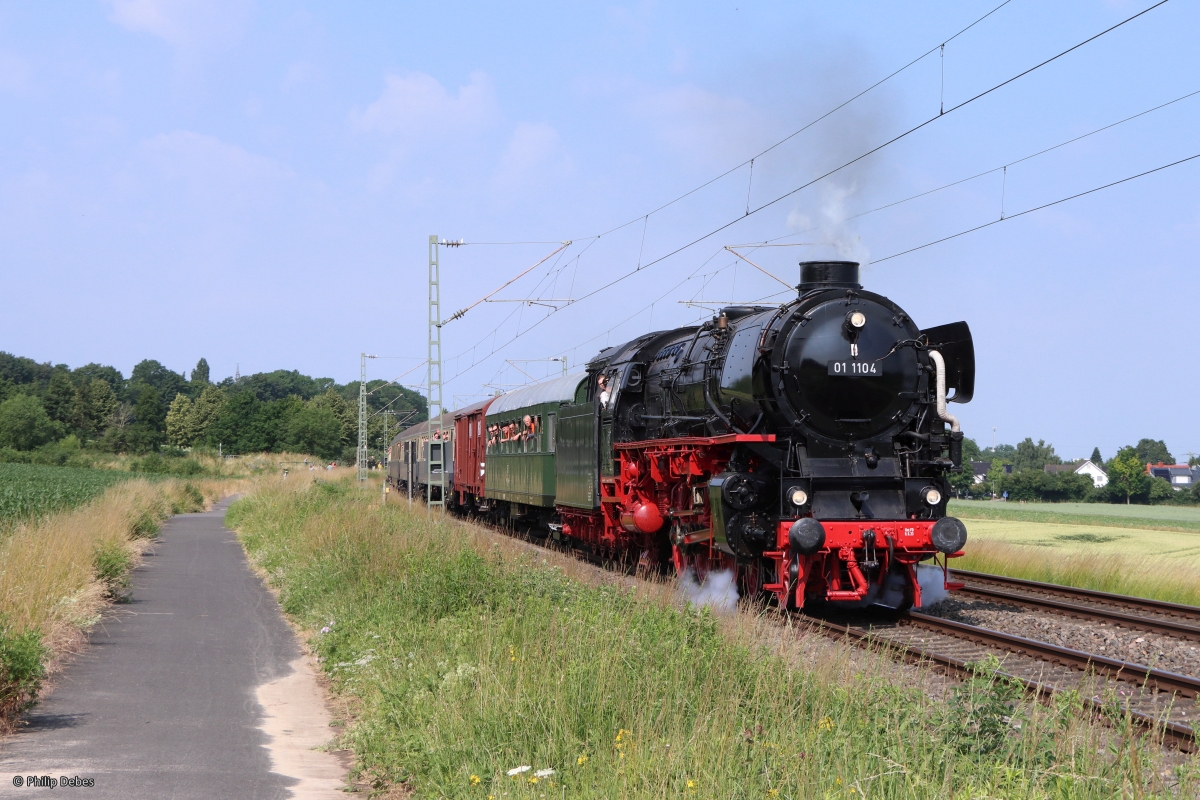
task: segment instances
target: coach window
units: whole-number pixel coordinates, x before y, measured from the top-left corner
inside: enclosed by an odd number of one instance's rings
[[[556,425],[556,414],[548,414],[545,428],[546,446],[545,448],[546,452],[552,453],[556,451],[555,433]]]

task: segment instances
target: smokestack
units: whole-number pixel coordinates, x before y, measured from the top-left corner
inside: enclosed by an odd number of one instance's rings
[[[863,287],[859,282],[859,263],[850,261],[811,261],[809,262],[800,262],[801,272],[801,282],[797,288],[802,295],[815,290],[842,288],[859,290]]]

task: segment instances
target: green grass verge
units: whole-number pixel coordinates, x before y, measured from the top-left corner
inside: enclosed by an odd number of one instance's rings
[[[1200,509],[1174,506],[1128,506],[1104,504],[1064,503],[1008,503],[952,499],[949,503],[949,513],[964,519],[980,519],[1096,526],[1194,532],[1200,533]]]
[[[0,524],[37,518],[49,513],[79,506],[93,499],[115,484],[135,478],[154,479],[154,477],[122,471],[7,463],[0,463]]]
[[[1017,703],[1018,691],[985,668],[946,704],[932,700],[913,687],[898,685],[884,662],[860,656],[859,664],[885,664],[881,670],[841,663],[799,664],[747,633],[747,625],[614,588],[580,582],[535,557],[454,523],[437,526],[403,505],[380,506],[376,495],[340,482],[312,487],[271,485],[234,504],[226,519],[278,591],[284,611],[309,633],[336,692],[354,697],[355,720],[342,739],[380,787],[403,783],[418,797],[492,798],[743,797],[819,798],[1006,797],[1100,798],[1194,792],[1198,786],[1194,761],[1163,777],[1136,736],[1099,736],[1071,697],[1052,707]]]

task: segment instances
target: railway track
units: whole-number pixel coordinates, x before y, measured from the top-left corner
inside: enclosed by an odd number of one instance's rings
[[[1081,619],[1102,621],[1133,630],[1147,631],[1200,642],[1200,608],[1172,603],[1006,577],[952,569],[953,576],[967,584],[958,594],[973,596],[1040,609]]]
[[[893,622],[841,623],[822,618],[816,623],[828,633],[845,636],[862,643],[886,646],[911,659],[928,661],[959,675],[970,674],[973,665],[993,655],[1002,665],[1000,674],[1017,682],[1034,694],[1047,696],[1066,691],[1076,690],[1087,704],[1097,710],[1114,702],[1127,711],[1134,721],[1146,729],[1161,733],[1165,743],[1190,753],[1197,750],[1196,732],[1200,724],[1200,678],[1163,671],[998,631],[909,611]]]

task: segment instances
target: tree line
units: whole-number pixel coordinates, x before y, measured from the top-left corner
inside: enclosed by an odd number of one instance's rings
[[[1027,438],[1015,446],[1004,444],[980,449],[976,441],[966,438],[963,449],[963,472],[951,476],[951,483],[960,497],[1002,495],[1006,492],[1009,500],[1053,502],[1150,503],[1200,504],[1200,483],[1185,491],[1176,491],[1167,480],[1147,475],[1147,464],[1176,464],[1175,460],[1163,440],[1141,439],[1135,444],[1120,448],[1112,458],[1105,460],[1098,448],[1094,448],[1089,460],[1108,474],[1107,486],[1096,488],[1091,476],[1069,472],[1045,472],[1046,465],[1059,465],[1065,463],[1055,452],[1052,444]],[[985,481],[977,485],[971,462],[984,462],[990,464]],[[1192,457],[1188,464],[1200,465],[1200,458]]]
[[[62,462],[66,452],[83,448],[118,453],[143,454],[167,450],[210,449],[229,454],[288,451],[310,453],[329,460],[354,461],[358,432],[358,383],[339,384],[331,378],[313,378],[291,369],[212,381],[207,361],[202,357],[189,375],[174,372],[152,358],[138,362],[127,379],[116,367],[92,363],[74,369],[0,352],[0,460]],[[371,415],[385,408],[409,425],[427,418],[426,398],[412,390],[377,379],[369,383],[368,408]],[[377,451],[384,442],[384,414],[376,414],[368,422],[368,442]]]

